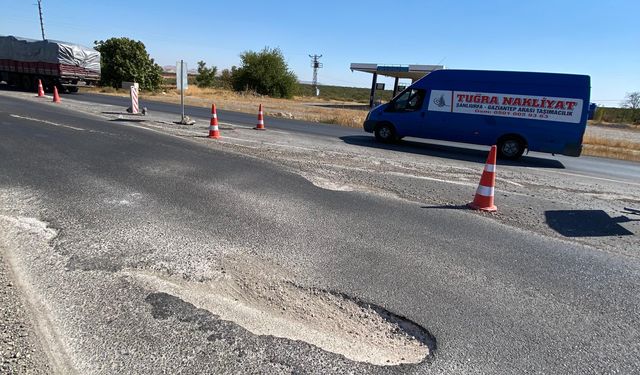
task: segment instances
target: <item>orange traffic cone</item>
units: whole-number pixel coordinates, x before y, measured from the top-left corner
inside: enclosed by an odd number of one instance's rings
[[[44,91],[42,83],[40,79],[38,81],[38,92],[37,97],[44,97]]]
[[[217,113],[215,104],[212,104],[211,115],[210,125],[208,138],[212,138],[217,139],[221,138],[219,130],[218,125]]]
[[[57,86],[54,85],[54,89],[53,102],[56,103],[60,103],[61,101],[58,91]]]
[[[496,153],[497,147],[493,145],[488,156],[485,167],[482,174],[480,182],[475,195],[474,201],[468,204],[469,207],[475,210],[480,210],[490,212],[494,212],[498,210],[494,203],[495,172],[496,170]]]
[[[253,129],[260,130],[265,130],[263,110],[262,104],[259,105],[258,122],[255,128]]]

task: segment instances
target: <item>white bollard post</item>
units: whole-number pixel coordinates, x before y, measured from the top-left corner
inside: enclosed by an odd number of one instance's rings
[[[138,94],[138,87],[133,85],[131,86],[130,86],[131,106],[131,113],[133,114],[137,114],[139,113]]]

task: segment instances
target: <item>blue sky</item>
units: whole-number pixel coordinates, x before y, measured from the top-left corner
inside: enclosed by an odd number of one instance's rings
[[[197,1],[111,1],[43,0],[46,38],[69,41],[92,46],[94,41],[116,36],[124,36],[143,41],[151,55],[162,65],[171,65],[182,57],[192,68],[199,59],[222,68],[239,65],[239,54],[246,50],[259,50],[265,46],[280,47],[291,68],[301,80],[310,81],[312,74],[308,54],[322,54],[324,67],[319,73],[320,83],[348,86],[369,86],[371,75],[349,71],[350,62],[390,64],[443,64],[448,68],[541,71],[587,74],[592,77],[592,99],[602,104],[618,105],[627,92],[640,91],[640,30],[639,26],[640,1],[541,0],[535,1],[472,0],[445,1],[414,0],[394,1],[258,1],[248,0],[229,2]],[[0,0],[0,34],[40,38],[36,0]]]

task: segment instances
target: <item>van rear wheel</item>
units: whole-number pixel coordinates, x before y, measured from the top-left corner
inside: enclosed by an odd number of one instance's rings
[[[377,140],[384,143],[392,143],[397,141],[398,139],[395,129],[392,124],[381,124],[376,127],[374,134],[376,139]]]
[[[524,152],[526,146],[524,142],[521,138],[517,137],[506,137],[498,140],[498,156],[503,159],[515,160],[521,157]]]

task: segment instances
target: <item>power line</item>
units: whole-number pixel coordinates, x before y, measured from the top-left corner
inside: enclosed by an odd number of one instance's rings
[[[43,21],[42,9],[41,4],[42,0],[37,0],[38,4],[37,3],[38,7],[40,22],[42,37],[42,39],[45,40],[45,35]]]
[[[317,96],[319,95],[318,84],[318,69],[322,68],[323,64],[319,62],[319,59],[323,56],[321,55],[317,55],[313,54],[315,55],[310,55],[308,56],[312,59],[311,62],[311,66],[313,69],[313,74],[312,85],[315,91]]]

